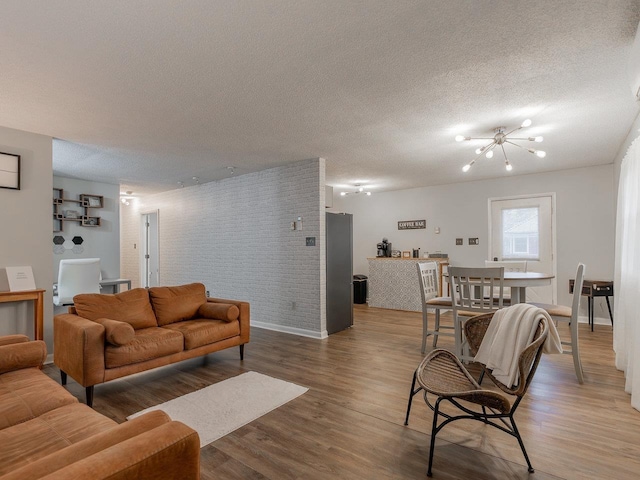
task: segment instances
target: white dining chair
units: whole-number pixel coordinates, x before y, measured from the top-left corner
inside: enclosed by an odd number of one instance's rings
[[[578,318],[580,301],[584,278],[585,264],[579,263],[577,269],[573,293],[572,306],[570,307],[558,305],[539,303],[531,303],[531,304],[544,309],[556,322],[561,321],[569,322],[570,334],[571,341],[562,341],[563,349],[563,353],[572,355],[575,370],[577,378],[580,384],[584,383],[584,378],[579,349],[578,332]],[[563,347],[570,347],[568,349]]]
[[[470,317],[494,312],[503,307],[504,279],[504,267],[489,267],[481,268],[453,267],[449,266],[449,279],[451,284],[453,320],[454,318],[455,354],[462,361],[472,361],[473,357],[469,355],[467,343],[463,333],[464,322]]]
[[[426,340],[429,335],[433,335],[433,347],[437,347],[437,339],[441,335],[454,337],[454,332],[441,332],[440,328],[453,330],[455,326],[440,325],[440,309],[452,309],[452,304],[451,297],[438,297],[438,278],[439,280],[438,265],[436,262],[419,262],[417,265],[418,276],[422,301],[423,324],[421,353],[424,354],[426,350]],[[434,327],[431,331],[428,327],[428,310],[434,310]]]
[[[527,272],[527,260],[519,261],[499,261],[485,260],[485,267],[504,267],[504,273],[515,272]],[[503,302],[505,306],[511,305],[511,298],[510,293],[505,292],[503,298]]]
[[[66,259],[60,260],[57,287],[57,293],[53,298],[54,304],[58,306],[69,305],[73,305],[73,297],[78,294],[83,293],[100,293],[100,281],[101,275],[99,258],[87,258],[85,259]]]

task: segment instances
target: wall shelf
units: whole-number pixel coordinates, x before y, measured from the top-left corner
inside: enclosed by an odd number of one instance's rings
[[[53,188],[53,232],[55,233],[64,231],[64,222],[78,222],[81,226],[88,227],[96,227],[101,225],[101,217],[95,216],[91,214],[90,209],[104,208],[104,197],[99,195],[84,194],[80,194],[78,199],[70,199],[64,197],[64,190],[61,188]],[[82,211],[71,208],[63,208],[65,203],[76,204]]]

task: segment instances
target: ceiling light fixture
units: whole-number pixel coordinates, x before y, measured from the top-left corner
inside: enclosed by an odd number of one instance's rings
[[[124,192],[120,192],[120,200],[123,205],[128,206],[130,205],[130,200],[133,200],[132,195],[133,195],[133,191],[128,191]]]
[[[494,129],[495,134],[494,137],[467,137],[459,134],[455,138],[456,142],[476,140],[491,140],[488,144],[475,150],[477,157],[467,164],[462,168],[463,172],[467,172],[473,165],[483,154],[489,159],[493,157],[495,148],[499,146],[502,151],[505,159],[505,167],[507,171],[511,171],[513,167],[508,160],[504,146],[505,142],[523,149],[541,158],[546,157],[546,152],[525,147],[513,141],[518,141],[543,142],[543,136],[529,137],[510,137],[510,135],[524,128],[529,127],[532,123],[530,119],[526,119],[520,126],[506,133],[506,127],[498,127]]]
[[[365,187],[359,184],[356,184],[354,188],[355,188],[355,191],[351,192],[346,192],[344,191],[340,193],[341,196],[345,196],[353,194],[365,193],[365,195],[370,196],[371,196],[371,192],[369,191],[365,191]]]

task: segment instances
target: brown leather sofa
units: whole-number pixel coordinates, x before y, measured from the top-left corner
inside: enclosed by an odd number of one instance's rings
[[[127,479],[199,479],[200,442],[197,432],[180,422],[172,421],[164,412],[156,411],[148,413],[122,424],[118,424],[83,404],[41,371],[46,355],[46,344],[41,341],[31,341],[23,335],[0,336],[0,480],[31,480],[45,478],[49,480],[88,479],[122,480]]]
[[[54,316],[54,363],[61,369],[62,385],[66,383],[67,374],[85,387],[87,405],[92,405],[94,386],[111,380],[235,346],[239,346],[241,361],[244,353],[244,344],[249,342],[250,332],[250,307],[246,302],[213,298],[207,298],[204,285],[196,283],[175,287],[153,287],[149,289],[139,288],[113,295],[83,294],[74,296],[74,307],[69,308],[69,313]]]

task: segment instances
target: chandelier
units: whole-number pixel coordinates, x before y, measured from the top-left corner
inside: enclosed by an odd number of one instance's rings
[[[363,193],[368,196],[372,194],[369,190],[365,192],[365,187],[359,184],[355,184],[355,191],[351,192],[346,192],[344,191],[340,193],[341,196],[345,196],[353,194],[358,194]]]
[[[507,171],[512,171],[512,166],[508,160],[504,145],[508,143],[523,149],[541,158],[546,157],[546,152],[526,147],[514,142],[515,141],[543,142],[543,136],[529,137],[513,137],[509,136],[522,129],[529,127],[532,123],[530,119],[526,119],[520,126],[506,133],[506,127],[498,127],[494,129],[495,133],[493,137],[466,137],[462,135],[458,135],[454,138],[457,142],[475,140],[488,140],[491,142],[486,145],[475,150],[475,152],[478,156],[462,168],[463,172],[467,172],[476,161],[483,155],[487,158],[492,158],[494,154],[494,150],[498,147],[501,149],[505,159],[505,167]]]

